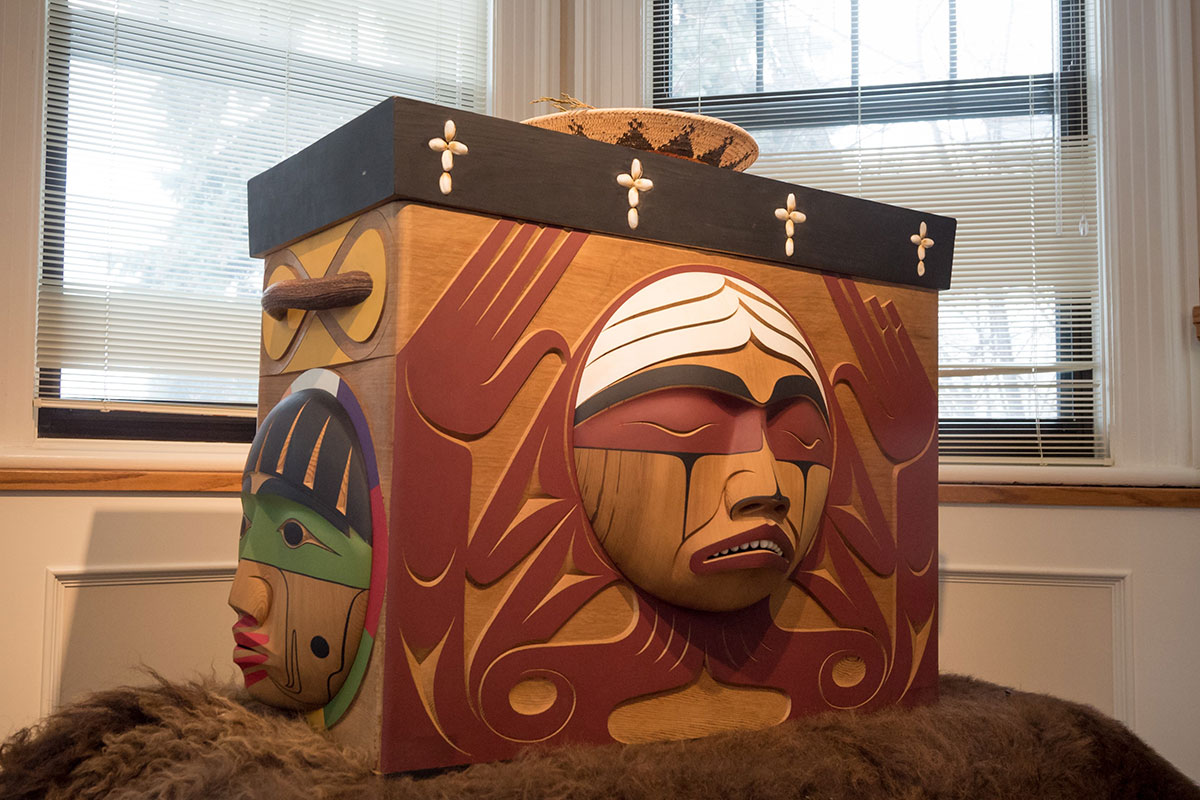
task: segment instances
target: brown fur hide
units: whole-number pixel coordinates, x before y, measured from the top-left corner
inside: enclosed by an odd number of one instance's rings
[[[871,714],[835,713],[794,721],[767,730],[720,735],[688,742],[528,751],[513,762],[480,765],[419,779],[407,776],[382,777],[300,720],[202,685],[171,684],[106,691],[64,708],[34,727],[18,732],[0,747],[0,797],[7,798],[438,798],[805,798],[820,799],[925,798],[1200,798],[1200,789],[1120,724],[1087,707],[957,676],[943,676],[939,704],[910,710],[895,708]]]

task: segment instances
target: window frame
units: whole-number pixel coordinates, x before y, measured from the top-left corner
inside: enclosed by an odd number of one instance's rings
[[[35,385],[36,436],[41,439],[74,439],[250,443],[256,428],[255,404],[233,402],[199,406],[183,402],[155,402],[119,399],[108,401],[81,399],[62,400],[60,370],[53,367],[38,367]],[[67,154],[69,135],[69,92],[51,92],[49,86],[69,87],[69,60],[50,58],[51,45],[46,36],[43,179],[45,188],[40,195],[44,234],[41,239],[40,291],[65,291],[65,253],[56,243],[65,241]],[[172,42],[180,63],[191,63],[192,57],[217,52],[255,54],[253,44],[156,21],[139,19],[137,26],[155,32],[161,40]],[[391,79],[391,74],[370,67],[336,62],[338,71],[373,77],[378,83]],[[109,18],[104,12],[66,8],[56,13],[67,21],[76,15],[104,22]],[[169,63],[146,63],[143,70],[150,75],[168,75],[181,69]],[[70,52],[73,24],[66,24],[65,41],[55,49]],[[306,61],[323,64],[335,63],[316,54],[305,54]],[[49,32],[50,0],[45,1]]]
[[[1098,52],[1101,213],[1106,233],[1101,239],[1102,263],[1134,265],[1135,269],[1105,269],[1101,312],[1110,317],[1105,346],[1111,356],[1103,378],[1110,389],[1112,464],[1087,466],[942,464],[938,474],[944,483],[1152,486],[1200,486],[1200,352],[1190,314],[1197,301],[1197,265],[1200,261],[1200,198],[1197,193],[1198,122],[1193,47],[1200,54],[1200,18],[1187,3],[1148,7],[1098,0]],[[6,0],[0,4],[0,73],[5,79],[4,114],[0,114],[0,184],[10,188],[0,201],[0,240],[6,242],[6,286],[0,294],[0,333],[8,347],[0,362],[0,470],[181,470],[240,471],[245,460],[245,444],[37,439],[32,404],[34,393],[34,331],[43,153],[45,0]],[[529,98],[567,91],[597,105],[636,106],[649,105],[649,0],[619,0],[569,9],[535,0],[508,0],[497,5],[494,18],[492,112],[515,120],[530,115]],[[529,52],[553,57],[527,59]]]
[[[213,413],[184,413],[167,410],[161,411],[96,408],[39,404],[36,408],[37,437],[42,438],[250,443],[257,423],[253,416],[236,415],[236,411],[252,408],[243,404],[231,404],[214,408]],[[65,240],[68,121],[69,95],[53,96],[48,91],[45,109],[45,149],[43,169],[42,216],[44,233],[42,237],[40,291],[65,291],[65,259],[62,244]],[[61,371],[55,368],[38,366],[36,382],[38,401],[61,401]],[[68,61],[47,58],[47,85],[69,86],[69,65]]]
[[[851,0],[851,85],[823,89],[674,97],[667,92],[671,84],[670,0],[648,0],[650,17],[647,47],[652,68],[649,96],[654,107],[715,116],[751,130],[997,117],[1031,113],[1055,115],[1062,147],[1069,147],[1089,134],[1086,0],[1059,0],[1059,68],[1057,72],[969,79],[955,78],[957,48],[953,33],[957,0],[949,0],[949,20],[950,80],[860,86],[857,67],[858,0]],[[1077,382],[1094,382],[1094,369],[1055,372],[1058,417],[1040,419],[1035,417],[939,418],[939,454],[945,457],[975,458],[996,456],[996,449],[987,444],[989,437],[1005,439],[1005,458],[1080,460],[1071,443],[1060,453],[1053,445],[1059,441],[1099,440],[1105,435],[1102,416],[1075,414],[1075,399],[1082,393]],[[1068,361],[1071,353],[1093,352],[1095,332],[1099,322],[1087,307],[1090,324],[1080,327],[1077,322],[1056,325],[1057,361]],[[765,0],[755,0],[757,86],[763,86]],[[1080,312],[1058,305],[1054,311],[1059,321]],[[1103,386],[1088,390],[1093,401],[1103,399]],[[981,99],[990,103],[981,110]]]

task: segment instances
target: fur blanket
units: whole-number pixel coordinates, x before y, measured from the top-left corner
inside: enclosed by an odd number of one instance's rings
[[[207,686],[160,682],[156,687],[107,690],[63,709],[34,727],[18,732],[0,747],[0,797],[7,798],[485,798],[857,798],[1147,798],[1200,799],[1200,789],[1118,723],[1087,707],[958,676],[943,676],[939,704],[910,710],[891,709],[871,714],[826,714],[759,731],[717,735],[701,740],[633,746],[530,750],[512,762],[479,765],[426,777],[381,776],[299,720]]]

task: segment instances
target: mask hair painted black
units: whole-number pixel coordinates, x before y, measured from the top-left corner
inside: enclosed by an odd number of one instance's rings
[[[252,443],[244,472],[243,491],[249,490],[251,473],[270,476],[258,490],[292,499],[315,510],[346,534],[352,529],[370,545],[372,541],[371,509],[365,464],[354,427],[347,413],[335,397],[322,390],[310,388],[294,392],[279,402],[263,421]]]

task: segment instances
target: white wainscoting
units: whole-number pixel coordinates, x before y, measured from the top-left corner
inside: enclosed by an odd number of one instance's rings
[[[967,674],[1028,691],[1042,692],[1091,705],[1129,725],[1133,709],[1132,634],[1130,575],[1128,571],[1015,569],[942,565],[940,573],[940,670]]]
[[[940,664],[943,671],[967,672],[992,681],[1088,703],[1121,720],[1193,780],[1200,780],[1200,638],[1196,618],[1200,603],[1200,509],[942,505],[940,509],[940,561],[942,570]]]
[[[210,676],[221,681],[236,676],[230,660],[232,612],[225,605],[236,564],[135,567],[120,569],[47,570],[43,638],[43,672],[40,704],[43,715],[89,692],[124,684],[145,684],[151,679],[143,669],[149,667],[165,678],[185,680]]]
[[[0,662],[0,739],[35,722],[57,703],[86,690],[150,680],[137,669],[142,663],[176,680],[212,676],[220,680],[233,676],[231,627],[236,617],[225,601],[235,567],[241,508],[237,496],[138,496],[126,494],[0,493],[0,518],[5,521],[0,548],[0,606],[6,613],[0,628],[6,651]]]

